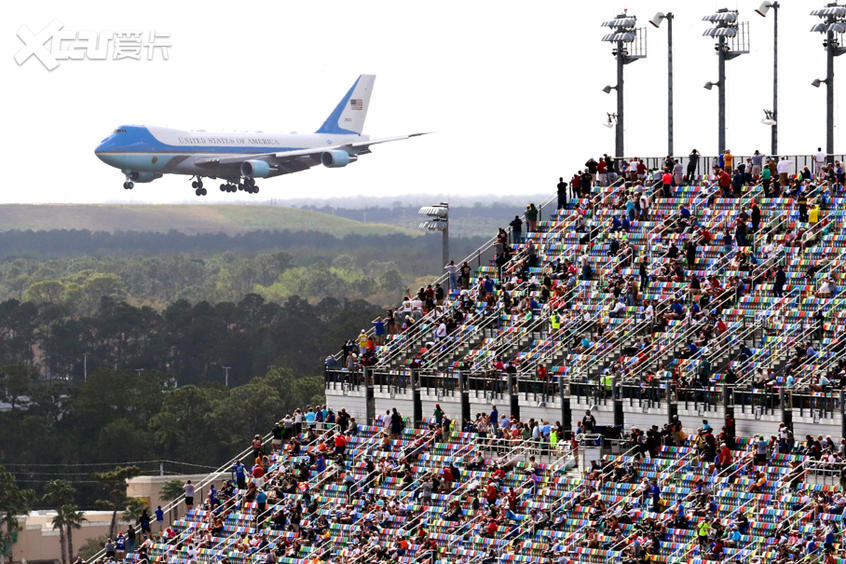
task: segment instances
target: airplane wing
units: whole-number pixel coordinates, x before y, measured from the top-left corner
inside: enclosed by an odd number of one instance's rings
[[[277,175],[304,170],[321,163],[322,155],[328,151],[339,150],[345,151],[352,156],[356,156],[370,153],[370,146],[378,144],[402,140],[424,135],[428,132],[405,135],[358,142],[279,152],[251,154],[218,158],[211,158],[198,161],[194,165],[207,169],[233,173],[238,172],[242,163],[248,160],[259,160],[267,162]]]

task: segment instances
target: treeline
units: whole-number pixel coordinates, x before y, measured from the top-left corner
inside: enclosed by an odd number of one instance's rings
[[[332,254],[371,250],[376,251],[391,247],[413,252],[417,257],[432,256],[440,260],[440,239],[436,237],[400,235],[348,235],[340,237],[317,231],[259,230],[236,234],[217,233],[211,234],[187,234],[174,230],[165,233],[128,231],[124,232],[111,232],[83,230],[51,230],[45,231],[14,230],[0,232],[0,259],[34,256],[51,257],[117,253],[146,253],[153,254],[186,252],[215,253],[230,251],[253,252],[274,249],[316,249]],[[455,252],[471,251],[477,238],[471,236],[470,241],[454,238]],[[408,264],[416,262],[411,259]]]
[[[69,307],[74,315],[92,315],[103,296],[160,309],[175,300],[236,301],[253,292],[273,301],[283,301],[297,294],[313,301],[328,297],[363,299],[385,306],[396,304],[404,288],[412,285],[421,277],[442,273],[439,237],[375,236],[350,236],[339,238],[319,233],[287,232],[258,232],[240,236],[139,233],[97,233],[85,231],[52,231],[48,232],[0,232],[0,274],[0,300],[15,299],[42,304],[52,303]],[[478,246],[480,239],[453,239],[454,256],[463,257]]]
[[[240,301],[219,303],[176,301],[160,311],[147,306],[138,307],[108,297],[102,298],[95,312],[81,317],[72,315],[70,305],[42,304],[12,300],[0,303],[0,365],[22,365],[35,368],[44,376],[82,381],[86,368],[90,373],[101,367],[131,370],[157,371],[171,375],[181,385],[224,381],[224,366],[230,367],[230,384],[240,384],[262,375],[273,365],[290,368],[297,377],[317,373],[326,352],[337,350],[344,340],[368,325],[380,310],[367,302],[326,298],[314,304],[295,296],[280,303],[269,301],[255,294],[249,294]],[[10,394],[7,385],[4,394]]]
[[[320,376],[296,378],[290,370],[275,368],[245,384],[228,389],[220,385],[184,385],[174,388],[172,374],[149,370],[142,373],[102,368],[91,373],[86,382],[71,382],[60,379],[45,379],[22,366],[0,367],[0,379],[28,399],[0,414],[0,470],[4,465],[21,486],[34,489],[37,494],[29,506],[40,508],[55,507],[41,498],[51,481],[61,478],[73,484],[78,490],[74,501],[84,509],[102,505],[102,483],[98,472],[109,468],[105,463],[166,459],[216,467],[246,446],[255,433],[265,433],[283,416],[297,407],[322,402],[323,382]]]

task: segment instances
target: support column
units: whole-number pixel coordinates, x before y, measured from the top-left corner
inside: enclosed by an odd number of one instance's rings
[[[519,397],[518,390],[517,388],[518,382],[516,373],[508,373],[508,378],[507,382],[510,402],[510,415],[520,420]]]
[[[468,375],[466,371],[462,370],[459,372],[459,376],[461,399],[461,430],[463,430],[465,423],[471,421],[470,397]]]
[[[365,396],[366,410],[366,417],[367,425],[372,425],[375,419],[375,415],[376,411],[375,406],[375,401],[373,377],[373,367],[365,367],[363,370],[366,392]]]
[[[621,41],[617,41],[617,83],[616,87],[617,101],[617,121],[615,133],[615,156],[619,159],[625,158],[624,151],[624,69],[626,54],[624,43]]]
[[[570,396],[569,383],[561,381],[559,383],[559,388],[561,404],[561,420],[562,426],[565,431],[572,431],[572,412],[570,400]],[[559,376],[559,380],[563,377]]]
[[[726,148],[725,133],[726,112],[725,111],[726,100],[725,93],[726,88],[725,83],[725,66],[727,45],[724,37],[720,37],[718,45],[718,90],[718,154],[723,154]]]
[[[614,414],[614,426],[622,429],[624,425],[624,415],[623,404],[622,389],[616,377],[612,380],[612,386]]]
[[[667,380],[666,384],[665,395],[667,404],[668,416],[668,422],[672,423],[678,415],[678,405],[676,400],[673,396],[671,382]]]
[[[792,399],[789,391],[785,392],[784,388],[779,388],[779,396],[782,415],[782,420],[790,431],[793,432],[793,422],[792,403]]]
[[[413,423],[416,428],[420,427],[423,421],[421,392],[420,387],[420,378],[419,371],[414,369],[411,376],[412,382],[413,419]]]
[[[836,48],[834,44],[835,36],[833,31],[828,31],[826,53],[827,57],[826,64],[826,151],[828,155],[827,160],[828,164],[833,162],[834,144],[834,60]]]
[[[730,417],[734,418],[734,397],[733,390],[729,385],[724,385],[722,392],[722,400],[724,408],[724,417]]]

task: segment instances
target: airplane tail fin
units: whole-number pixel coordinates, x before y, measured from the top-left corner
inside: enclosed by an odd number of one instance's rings
[[[375,75],[360,75],[356,81],[316,133],[331,134],[362,134],[364,124],[375,79]]]

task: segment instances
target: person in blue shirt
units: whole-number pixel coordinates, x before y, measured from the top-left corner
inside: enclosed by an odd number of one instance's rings
[[[264,514],[267,508],[267,493],[263,490],[259,490],[256,496],[256,503],[257,505],[256,510],[256,514],[259,518]]]
[[[621,223],[621,227],[622,231],[627,232],[630,230],[631,225],[629,220],[627,217],[623,217]]]
[[[612,233],[614,233],[622,230],[622,223],[620,217],[621,216],[614,216],[612,219],[612,223],[610,231]]]
[[[660,504],[660,495],[661,491],[659,485],[658,487],[657,481],[653,479],[650,489],[650,493],[652,500],[652,510],[657,513],[661,511]]]
[[[494,282],[491,278],[486,276],[485,281],[485,292],[489,294],[493,292],[494,288]]]
[[[246,467],[238,459],[231,469],[235,475],[238,489],[246,489]]]
[[[155,518],[157,528],[159,533],[161,533],[163,529],[164,517],[164,512],[159,504],[154,512]],[[211,493],[213,491],[216,495],[216,490],[214,490],[214,486],[212,485]],[[210,492],[210,501],[212,496]]]
[[[323,454],[319,454],[314,464],[313,468],[316,472],[321,473],[326,469],[326,463],[325,458]]]

